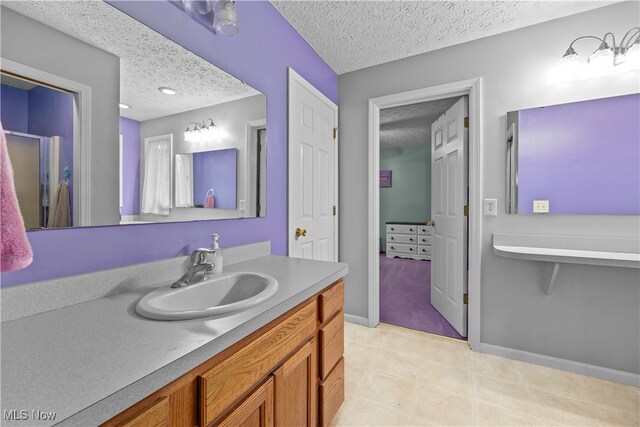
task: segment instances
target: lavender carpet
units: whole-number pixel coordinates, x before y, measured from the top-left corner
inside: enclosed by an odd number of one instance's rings
[[[384,254],[380,254],[380,322],[459,339],[464,339],[457,332],[431,304],[431,262],[396,258],[387,258]]]

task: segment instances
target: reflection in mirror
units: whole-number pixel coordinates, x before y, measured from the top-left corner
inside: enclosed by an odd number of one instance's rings
[[[534,213],[636,215],[640,214],[640,129],[638,118],[640,114],[640,94],[627,95],[516,111],[507,113],[507,196],[507,213],[530,214]]]
[[[22,213],[29,229],[266,216],[266,97],[258,91],[104,2],[86,1],[66,2],[2,1],[2,123],[10,141],[10,157],[14,166]]]

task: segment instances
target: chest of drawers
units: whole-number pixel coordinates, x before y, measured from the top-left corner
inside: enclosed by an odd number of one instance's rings
[[[432,245],[433,227],[414,223],[397,223],[387,222],[386,225],[386,257],[389,258],[397,257],[408,258],[419,260],[431,260],[432,252]]]

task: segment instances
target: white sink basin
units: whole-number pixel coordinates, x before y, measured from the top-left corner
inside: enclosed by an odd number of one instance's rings
[[[139,300],[136,306],[136,312],[144,317],[161,320],[176,320],[191,319],[231,313],[251,308],[267,300],[275,294],[279,285],[273,277],[258,273],[238,272],[236,273],[225,273],[213,276],[201,282],[181,288],[162,287],[152,291]]]

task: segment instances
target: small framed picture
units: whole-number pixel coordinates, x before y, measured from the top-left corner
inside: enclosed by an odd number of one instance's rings
[[[385,171],[380,171],[380,188],[387,188],[392,187],[392,171],[390,170],[383,170]]]

